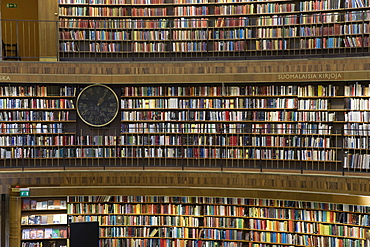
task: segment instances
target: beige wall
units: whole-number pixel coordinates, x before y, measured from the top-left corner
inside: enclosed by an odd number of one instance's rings
[[[19,55],[23,57],[39,57],[39,50],[37,45],[39,41],[39,36],[38,32],[39,28],[38,19],[38,0],[1,0],[1,17],[4,21],[2,23],[2,38],[4,41],[4,43],[18,43]],[[17,8],[7,8],[7,3],[17,4]]]

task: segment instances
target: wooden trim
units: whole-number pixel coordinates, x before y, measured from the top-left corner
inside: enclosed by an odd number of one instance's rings
[[[166,171],[162,170],[144,171],[110,171],[106,170],[98,171],[82,171],[40,171],[6,172],[0,173],[0,180],[3,192],[9,193],[9,185],[13,188],[17,185],[23,187],[31,187],[31,196],[40,197],[78,195],[120,195],[124,194],[135,195],[164,195],[223,196],[284,199],[342,203],[369,204],[368,198],[370,194],[370,180],[366,177],[314,174],[302,174],[271,172],[264,173],[240,171]]]
[[[249,83],[268,82],[316,82],[339,81],[353,81],[368,80],[370,76],[370,58],[355,58],[320,59],[257,61],[197,62],[122,62],[118,63],[110,62],[105,63],[75,62],[0,62],[0,82],[47,83],[81,83],[90,84],[94,83],[115,84],[136,83],[140,84],[148,83],[228,83],[245,82]]]

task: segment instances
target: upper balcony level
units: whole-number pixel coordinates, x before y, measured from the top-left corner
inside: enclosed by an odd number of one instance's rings
[[[320,58],[369,56],[369,41],[370,7],[368,3],[363,1],[296,1],[206,1],[188,2],[163,0],[163,1],[146,1],[145,4],[138,1],[98,1],[48,1],[39,0],[38,5],[38,17],[34,20],[19,20],[9,13],[14,10],[6,8],[7,14],[3,11],[1,23],[2,51],[1,57],[5,60],[38,61],[206,61],[229,60],[253,60],[299,58]]]

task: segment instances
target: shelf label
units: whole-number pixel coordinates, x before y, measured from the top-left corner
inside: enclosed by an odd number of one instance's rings
[[[20,191],[20,197],[29,197],[30,196],[30,192],[29,188],[21,188]]]
[[[17,8],[17,4],[13,3],[7,3],[6,6],[8,8]]]
[[[10,76],[1,76],[0,74],[0,81],[3,81],[10,80]]]
[[[343,77],[342,73],[334,72],[330,73],[292,73],[282,74],[278,74],[277,79],[280,80],[290,80],[305,79],[303,80],[310,79],[331,80],[333,80],[342,79]]]

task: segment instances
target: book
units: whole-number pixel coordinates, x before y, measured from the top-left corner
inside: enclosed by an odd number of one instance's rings
[[[40,224],[44,225],[48,224],[48,215],[43,215],[41,216],[41,220]]]
[[[34,217],[34,224],[39,225],[41,224],[41,216],[37,215]]]
[[[36,208],[34,209],[38,210],[42,210],[43,209],[43,205],[42,201],[37,201],[36,204]]]
[[[29,235],[29,239],[36,239],[37,238],[37,234],[36,229],[31,229]]]
[[[30,209],[32,210],[36,210],[37,201],[35,200],[31,200],[30,205]]]
[[[51,228],[50,228],[46,228],[44,234],[44,238],[52,238],[52,233],[53,235],[52,230]]]
[[[59,234],[60,234],[60,238],[67,238],[67,229],[60,229]]]
[[[57,214],[53,215],[53,223],[56,224],[60,224],[61,222],[61,218],[60,214]]]
[[[33,225],[36,224],[35,221],[35,217],[37,216],[33,215],[29,215],[28,218],[28,223],[29,225]]]
[[[158,230],[157,228],[155,229],[154,229],[150,232],[149,237],[153,237],[157,234]]]
[[[30,229],[23,229],[22,232],[22,239],[30,239]]]
[[[57,209],[61,209],[61,200],[54,200],[54,208]]]
[[[54,204],[54,200],[48,200],[47,203],[47,209],[54,209],[55,208]]]
[[[30,205],[31,201],[30,199],[23,199],[22,202],[22,210],[30,210],[31,208],[31,203]]]
[[[28,225],[28,216],[22,216],[21,219],[21,225]]]
[[[52,238],[60,238],[60,229],[52,229]]]
[[[37,229],[36,232],[36,238],[40,239],[44,238],[44,230],[42,229]]]

